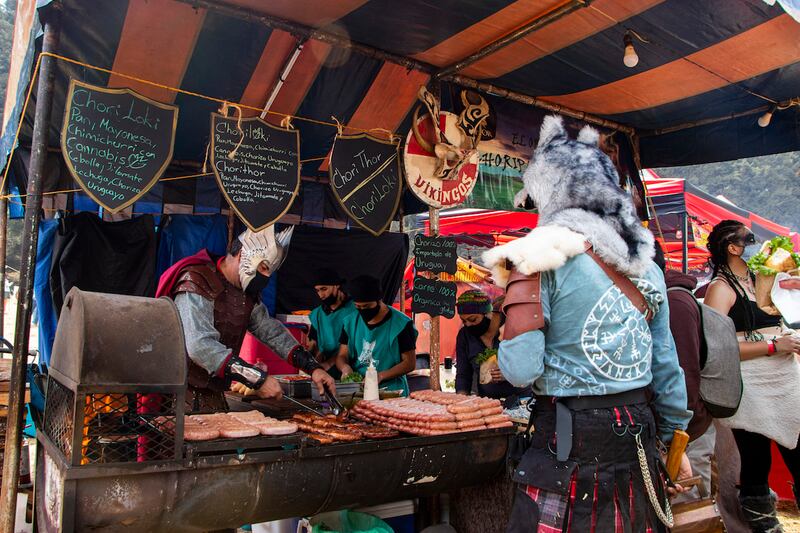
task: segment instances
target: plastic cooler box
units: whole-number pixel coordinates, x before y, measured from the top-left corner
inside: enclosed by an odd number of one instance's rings
[[[283,374],[298,374],[297,370],[249,333],[245,337],[240,352],[240,357],[247,362],[252,363],[262,362],[267,365],[270,374],[274,375]],[[296,338],[301,345],[306,346],[307,342],[309,328],[307,325],[299,323],[284,323],[289,332]]]

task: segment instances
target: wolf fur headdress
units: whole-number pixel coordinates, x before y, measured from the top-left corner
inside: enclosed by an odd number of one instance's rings
[[[546,117],[542,125],[539,140],[523,177],[524,188],[514,200],[517,205],[530,198],[539,211],[539,226],[528,235],[510,243],[493,249],[484,254],[484,259],[495,272],[496,281],[503,283],[505,277],[501,270],[508,259],[524,274],[559,268],[571,257],[584,251],[586,240],[592,244],[596,253],[607,263],[622,273],[634,277],[643,275],[649,267],[654,253],[654,240],[652,234],[641,224],[629,195],[619,187],[619,177],[611,160],[599,147],[599,132],[588,126],[583,128],[576,139],[569,139],[561,117],[553,115]]]

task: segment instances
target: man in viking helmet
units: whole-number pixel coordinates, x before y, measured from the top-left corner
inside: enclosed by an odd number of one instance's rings
[[[248,331],[292,365],[310,374],[322,394],[325,389],[335,392],[333,379],[322,369],[313,356],[302,347],[280,322],[270,317],[260,298],[261,291],[266,287],[269,277],[278,270],[286,254],[294,226],[275,235],[274,226],[258,232],[247,230],[234,240],[226,256],[215,258],[204,250],[175,264],[161,276],[157,296],[167,296],[174,300],[183,325],[189,369],[187,403],[187,411],[227,410],[224,393],[234,381],[254,390],[261,398],[281,398],[281,387],[265,368],[253,365],[241,359],[238,354],[245,335]]]
[[[560,117],[550,116],[544,120],[537,145],[523,178],[524,190],[516,200],[521,204],[527,195],[539,209],[539,226],[523,238],[488,251],[483,257],[494,270],[495,280],[506,282],[504,339],[499,346],[499,365],[504,377],[516,387],[532,385],[536,398],[532,419],[535,432],[513,475],[519,487],[508,531],[570,531],[574,532],[665,531],[673,525],[658,451],[669,445],[676,430],[684,430],[690,418],[684,379],[669,326],[669,311],[663,274],[653,261],[654,237],[638,220],[630,196],[620,188],[618,175],[610,159],[599,148],[599,133],[588,126],[574,139],[569,137]],[[692,474],[684,454],[679,479]]]

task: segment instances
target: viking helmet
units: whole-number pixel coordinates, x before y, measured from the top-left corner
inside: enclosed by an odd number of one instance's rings
[[[274,274],[280,267],[284,259],[294,230],[294,225],[276,234],[272,225],[267,228],[258,232],[254,232],[247,228],[238,238],[242,245],[239,270],[239,274],[242,288],[246,289],[255,276],[259,265],[264,262],[269,269],[270,274]]]

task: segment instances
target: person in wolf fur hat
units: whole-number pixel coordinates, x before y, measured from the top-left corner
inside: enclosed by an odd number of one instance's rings
[[[265,368],[250,364],[239,357],[239,349],[248,330],[277,354],[294,366],[309,373],[322,394],[325,388],[335,393],[335,382],[321,367],[312,354],[305,350],[280,322],[270,317],[260,298],[261,291],[266,287],[269,277],[277,271],[285,257],[292,234],[293,226],[275,235],[274,225],[258,232],[247,230],[234,240],[227,255],[214,258],[205,250],[177,262],[161,275],[156,297],[166,296],[174,300],[183,326],[189,370],[186,412],[227,410],[224,393],[234,381],[254,390],[258,396],[265,398],[280,398],[282,394],[280,385]]]
[[[586,126],[576,139],[570,139],[560,117],[548,115],[543,122],[540,137],[523,178],[524,189],[515,202],[529,197],[539,209],[539,226],[523,238],[485,252],[484,259],[493,270],[495,280],[508,287],[503,308],[507,316],[503,340],[499,348],[499,365],[505,378],[515,386],[532,385],[537,399],[531,416],[535,432],[513,475],[518,488],[509,522],[509,532],[595,531],[599,533],[622,531],[666,531],[671,520],[657,441],[668,446],[676,429],[685,429],[690,418],[684,379],[669,328],[668,306],[663,275],[652,259],[654,253],[653,236],[637,219],[631,199],[618,185],[618,175],[610,159],[598,148],[599,132]],[[692,472],[684,455],[680,478]]]

